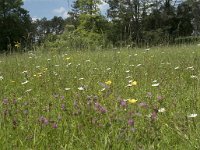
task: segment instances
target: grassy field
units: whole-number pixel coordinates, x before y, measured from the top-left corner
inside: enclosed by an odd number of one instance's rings
[[[200,47],[195,45],[194,46],[168,47],[160,47],[148,49],[116,49],[104,51],[86,52],[67,52],[59,53],[55,51],[46,53],[40,51],[23,54],[15,54],[8,56],[0,55],[0,97],[1,101],[0,106],[0,149],[48,149],[97,150],[109,149],[118,150],[136,150],[167,149],[171,150],[180,149],[200,149],[200,120],[199,116],[200,112],[200,85],[199,81],[200,75]]]

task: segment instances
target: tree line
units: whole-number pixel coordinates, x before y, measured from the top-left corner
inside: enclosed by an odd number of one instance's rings
[[[38,19],[33,21],[28,11],[21,7],[24,5],[22,0],[0,0],[0,51],[6,51],[16,49],[20,47],[29,48],[36,44],[41,45],[47,41],[56,43],[61,42],[57,40],[62,40],[63,43],[69,41],[68,44],[74,46],[83,47],[86,45],[100,45],[105,47],[109,45],[116,46],[140,46],[144,44],[147,45],[170,44],[180,39],[192,39],[200,36],[200,1],[196,0],[103,0],[75,0],[69,13],[69,17],[65,19],[56,16],[50,20],[46,18]],[[101,14],[99,7],[103,2],[106,2],[109,6],[106,16]]]

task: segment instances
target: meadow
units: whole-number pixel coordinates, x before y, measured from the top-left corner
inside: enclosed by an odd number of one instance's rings
[[[50,149],[94,150],[102,150],[106,149],[121,150],[133,150],[174,149],[189,149],[191,150],[200,149],[200,120],[199,116],[200,112],[200,85],[199,81],[200,75],[200,48],[197,44],[192,46],[156,47],[148,49],[116,49],[92,51],[67,51],[63,52],[51,51],[34,51],[22,54],[0,55],[0,62],[0,149]]]

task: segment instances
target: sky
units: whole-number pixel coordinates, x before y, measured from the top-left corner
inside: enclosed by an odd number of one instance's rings
[[[31,16],[33,20],[40,19],[44,17],[45,17],[48,19],[54,18],[52,17],[54,16],[60,16],[64,18],[64,19],[68,17],[68,11],[72,10],[71,9],[71,5],[72,5],[74,0],[23,0],[24,2],[23,8],[24,8],[29,11],[29,13]],[[108,9],[108,4],[104,3],[98,7],[101,9],[102,14],[106,14],[106,10]]]

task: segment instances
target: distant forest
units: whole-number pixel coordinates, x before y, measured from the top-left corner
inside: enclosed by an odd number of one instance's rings
[[[98,6],[102,3],[102,0],[75,0],[72,6],[72,10],[68,13],[69,17],[65,19],[56,16],[49,20],[46,17],[39,20],[32,20],[28,11],[23,8],[23,0],[0,0],[0,51],[16,50],[19,48],[30,49],[35,45],[45,45],[46,42],[55,47],[61,45],[71,48],[85,48],[90,47],[87,45],[95,45],[105,47],[111,46],[115,47],[120,46],[138,47],[143,46],[150,46],[164,44],[173,44],[181,42],[191,42],[199,40],[200,32],[200,0],[104,0],[104,2],[108,3],[109,7],[107,11],[107,16],[102,15]]]

